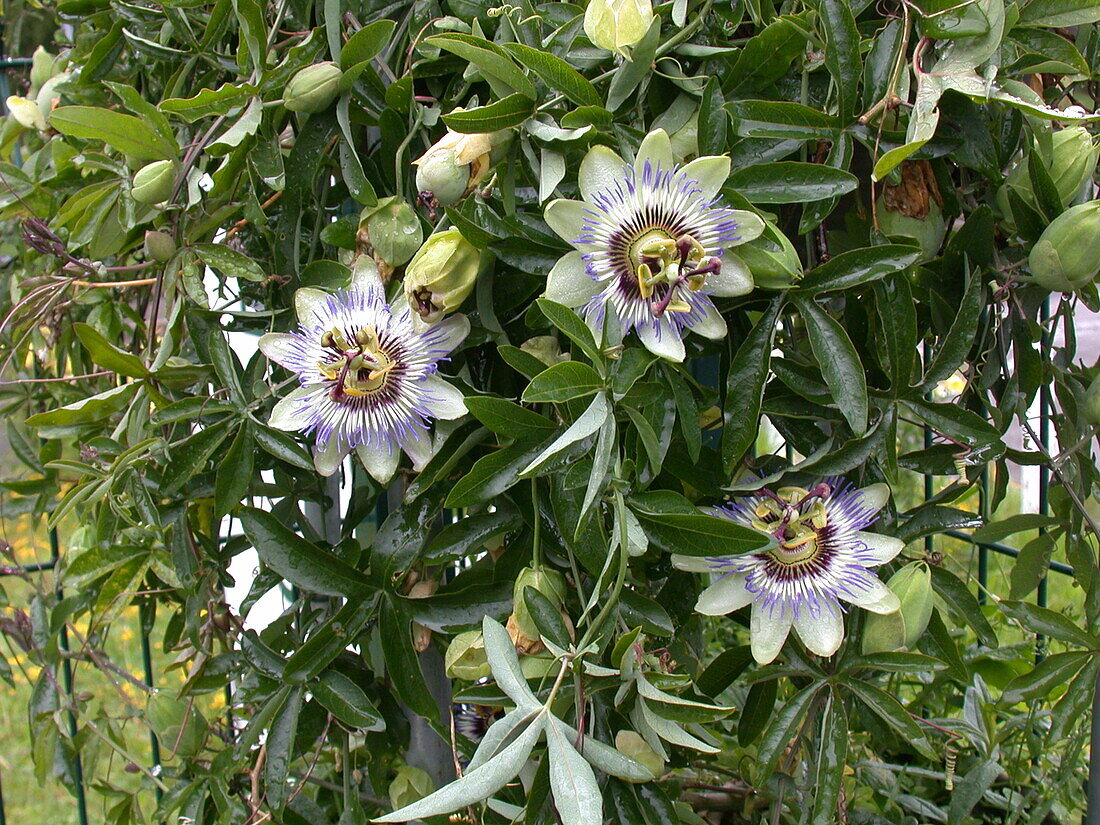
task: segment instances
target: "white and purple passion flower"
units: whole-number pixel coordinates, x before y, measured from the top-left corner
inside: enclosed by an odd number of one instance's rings
[[[669,136],[661,129],[650,132],[641,143],[634,164],[628,164],[608,147],[596,146],[587,153],[579,168],[579,186],[584,201],[558,199],[547,205],[544,216],[553,230],[576,248],[557,261],[547,278],[546,298],[584,311],[586,319],[599,335],[609,312],[625,335],[633,329],[650,352],[674,361],[684,360],[683,332],[688,329],[713,340],[726,335],[726,325],[709,296],[738,296],[750,292],[754,284],[748,268],[733,256],[723,260],[724,250],[754,239],[763,232],[764,223],[755,213],[727,208],[717,195],[730,173],[730,159],[718,156],[704,156],[682,166],[675,163]]]
[[[899,609],[899,598],[870,570],[894,559],[904,546],[898,538],[863,531],[872,524],[889,497],[889,488],[881,483],[858,489],[839,479],[828,479],[809,490],[795,487],[759,491],[714,512],[774,537],[775,545],[767,550],[739,556],[703,558],[673,555],[673,564],[683,570],[714,573],[716,580],[700,594],[695,610],[706,615],[723,615],[751,604],[750,630],[752,655],[763,665],[776,659],[792,627],[809,650],[820,656],[832,656],[843,640],[842,602],[850,603],[876,613],[889,614]]]
[[[300,328],[295,332],[264,334],[259,343],[265,356],[297,374],[301,385],[275,405],[269,423],[273,428],[314,434],[316,442],[314,462],[319,474],[331,476],[353,449],[373,478],[384,484],[395,474],[402,450],[411,457],[414,469],[419,470],[433,454],[429,424],[434,419],[456,419],[467,413],[462,394],[438,375],[439,365],[467,335],[470,324],[463,315],[453,315],[420,332],[414,327],[409,305],[401,298],[393,306],[387,303],[384,288],[373,262],[361,255],[350,288],[330,294],[313,288],[298,289],[294,301]]]

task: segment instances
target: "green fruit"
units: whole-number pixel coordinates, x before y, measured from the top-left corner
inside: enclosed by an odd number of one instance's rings
[[[650,771],[654,779],[664,774],[665,770],[665,761],[637,732],[630,730],[620,730],[615,737],[615,746],[617,750],[639,763]]]
[[[145,232],[144,249],[146,257],[157,262],[164,263],[172,259],[177,251],[176,245],[171,236],[164,232],[151,230]]]
[[[145,204],[157,204],[165,201],[171,196],[177,174],[177,166],[174,161],[166,160],[161,160],[148,163],[136,172],[132,180],[131,194],[135,201]]]
[[[288,110],[310,114],[319,112],[327,108],[337,96],[343,73],[335,63],[328,61],[312,65],[301,70],[292,77],[284,92],[283,103]]]
[[[891,240],[911,243],[920,247],[922,254],[921,260],[928,261],[937,255],[947,231],[946,221],[938,204],[930,200],[928,214],[923,218],[911,217],[881,206],[876,207],[880,231]]]
[[[1029,256],[1029,268],[1035,281],[1051,291],[1072,292],[1092,282],[1100,271],[1100,201],[1093,201],[1069,208],[1055,219],[1044,231],[1034,246]]]

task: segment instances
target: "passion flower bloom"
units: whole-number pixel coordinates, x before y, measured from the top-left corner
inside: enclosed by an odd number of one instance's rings
[[[611,312],[624,334],[634,329],[651,352],[674,361],[684,360],[683,330],[688,329],[713,340],[725,336],[726,325],[708,296],[742,296],[754,287],[749,269],[736,257],[722,258],[727,248],[752,240],[763,232],[764,222],[751,212],[728,209],[717,195],[730,173],[728,157],[704,156],[682,166],[675,164],[669,136],[661,129],[649,133],[641,143],[634,164],[627,164],[609,148],[598,145],[588,152],[579,168],[579,186],[584,201],[558,199],[548,204],[544,216],[553,230],[577,249],[560,258],[548,275],[545,297],[571,307],[582,308],[589,325],[600,335],[606,313]]]
[[[776,544],[770,549],[740,556],[707,558],[673,555],[673,564],[683,570],[714,573],[719,578],[702,592],[694,609],[705,615],[723,615],[751,604],[750,630],[752,655],[762,665],[774,660],[782,648],[792,627],[809,650],[820,656],[831,656],[839,647],[843,637],[842,602],[847,602],[876,613],[889,614],[899,609],[899,598],[869,570],[895,558],[904,546],[902,540],[865,531],[889,498],[889,487],[878,483],[859,490],[842,481],[831,478],[810,490],[794,487],[759,491],[714,512],[774,537]]]
[[[454,315],[421,332],[414,327],[410,308],[402,297],[392,306],[387,304],[384,289],[373,262],[361,256],[351,288],[331,294],[309,287],[298,290],[294,300],[300,328],[296,332],[264,334],[259,346],[267,357],[297,374],[302,385],[276,404],[268,424],[276,428],[316,435],[315,467],[325,477],[333,474],[353,449],[371,475],[382,484],[394,476],[402,450],[409,455],[418,471],[432,455],[429,423],[434,419],[456,419],[467,412],[462,394],[438,375],[438,366],[467,335],[470,324],[464,316]]]

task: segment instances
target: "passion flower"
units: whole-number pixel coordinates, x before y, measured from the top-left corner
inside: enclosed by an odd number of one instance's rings
[[[625,334],[633,329],[651,352],[674,361],[684,360],[683,332],[688,329],[713,340],[725,336],[726,325],[709,297],[748,294],[754,284],[748,268],[735,256],[724,257],[726,249],[759,237],[764,223],[755,213],[728,209],[717,196],[730,171],[730,158],[706,155],[680,167],[674,162],[669,136],[661,129],[650,132],[640,145],[634,164],[627,164],[611,150],[599,145],[590,150],[580,164],[579,183],[583,201],[559,199],[548,204],[544,216],[554,231],[577,248],[560,259],[548,275],[545,297],[571,307],[582,307],[588,324],[600,335],[609,312]]]
[[[683,570],[712,573],[718,578],[702,592],[694,609],[704,615],[723,615],[751,604],[750,630],[752,655],[759,663],[770,663],[779,654],[792,627],[809,650],[820,656],[832,656],[843,642],[842,602],[847,602],[876,613],[891,613],[899,609],[900,599],[869,570],[895,558],[904,545],[899,539],[865,531],[889,498],[889,489],[881,483],[858,490],[841,480],[830,479],[809,490],[795,487],[759,491],[715,512],[775,538],[775,545],[771,549],[740,556],[703,558],[673,555],[673,564]]]

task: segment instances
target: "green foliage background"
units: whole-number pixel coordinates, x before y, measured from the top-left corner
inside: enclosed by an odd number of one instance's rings
[[[4,4],[7,51],[26,56],[40,43],[63,56],[42,130],[6,117],[0,130],[3,403],[14,460],[1,481],[11,565],[28,561],[23,530],[59,530],[61,566],[9,589],[7,678],[26,695],[35,775],[75,791],[77,753],[96,817],[110,823],[360,823],[391,810],[406,760],[444,780],[475,745],[453,731],[448,706],[496,712],[518,700],[494,680],[477,684],[441,678],[442,653],[455,634],[510,616],[515,576],[534,560],[569,577],[564,614],[532,602],[542,637],[576,664],[575,677],[542,653],[543,676],[531,680],[544,716],[587,728],[590,762],[643,704],[676,740],[658,780],[632,784],[597,770],[595,796],[577,794],[577,821],[647,822],[1071,822],[1083,811],[1088,712],[1100,664],[1092,413],[1081,401],[1095,370],[1076,357],[1075,309],[1100,307],[1095,285],[1054,295],[1029,280],[1028,251],[1068,202],[1044,162],[1056,129],[1094,122],[1100,5],[1092,0],[866,2],[862,0],[667,2],[626,62],[592,45],[582,32],[583,7],[569,3],[389,2],[63,0],[45,8],[19,1]],[[360,211],[389,196],[416,202],[412,162],[449,128],[466,132],[513,131],[506,155],[472,194],[442,210],[417,206],[424,234],[453,225],[492,259],[464,306],[473,331],[445,368],[473,403],[426,468],[383,490],[358,468],[350,472],[350,506],[333,517],[337,488],[316,476],[307,443],[265,425],[272,405],[293,383],[261,356],[240,364],[226,336],[291,329],[294,289],[347,285],[351,260],[382,240],[357,234]],[[685,365],[658,362],[632,342],[621,354],[597,348],[573,312],[536,300],[565,246],[541,218],[548,196],[576,197],[579,160],[597,143],[630,157],[648,130],[664,127],[682,155],[729,154],[726,202],[767,216],[797,249],[805,275],[794,284],[718,301],[730,334],[717,343],[691,336]],[[834,475],[891,485],[896,495],[875,528],[908,542],[902,559],[931,562],[936,606],[915,650],[861,655],[861,612],[846,616],[847,644],[826,661],[790,641],[778,663],[758,668],[747,655],[747,612],[707,620],[690,610],[703,579],[671,568],[669,551],[733,552],[746,537],[696,507],[720,503],[749,473],[778,482]],[[557,822],[566,799],[551,765],[564,759],[584,790],[585,760],[538,744],[524,775],[488,805],[463,806],[454,822]],[[224,603],[230,559],[253,546],[263,564],[241,612],[289,577],[290,608],[262,632],[247,631]],[[289,113],[280,101],[293,74],[322,59],[345,70],[337,100],[312,116]],[[943,534],[980,528],[981,541],[1023,540],[1020,557],[980,593],[964,552]],[[519,472],[583,412],[596,391],[614,401],[606,423],[527,479]],[[1010,469],[1038,465],[1050,480],[1049,513],[1012,515]],[[133,172],[156,159],[175,163],[169,199],[153,207],[132,199]],[[118,638],[135,621],[156,640],[158,698],[134,681],[133,641]],[[551,334],[573,362],[550,370],[518,345]],[[1051,559],[1073,566],[1073,584],[1052,585],[1052,610],[1032,604]],[[158,262],[142,246],[148,229],[168,234],[176,249]],[[647,537],[643,554],[623,552],[628,512]],[[765,416],[790,449],[768,453],[758,431]],[[1026,196],[1004,185],[1027,157]],[[1032,409],[1039,402],[1055,439],[1040,439]],[[409,598],[416,579],[442,582],[431,596]],[[161,768],[143,743],[156,734]],[[897,203],[925,214],[899,221]],[[714,745],[701,752],[675,731]],[[958,398],[943,393],[960,369]]]

